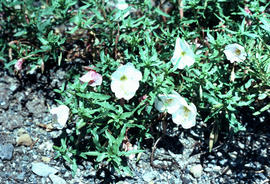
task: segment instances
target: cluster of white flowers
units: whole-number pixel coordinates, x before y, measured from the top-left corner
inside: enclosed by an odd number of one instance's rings
[[[196,107],[192,102],[189,106],[188,104],[184,98],[177,93],[178,92],[173,91],[172,94],[164,95],[166,94],[158,95],[158,96],[155,100],[155,108],[160,112],[167,112],[172,115],[172,119],[175,124],[180,125],[184,128],[187,129],[192,127],[195,126],[196,122],[196,117],[197,111]]]
[[[123,99],[128,100],[130,99],[134,96],[136,92],[139,87],[139,82],[142,78],[142,73],[138,70],[136,69],[132,63],[128,63],[126,64],[121,66],[114,72],[113,73],[111,77],[112,80],[111,85],[111,89],[115,94],[118,99],[125,98]]]
[[[160,112],[167,112],[172,115],[172,121],[176,124],[181,126],[186,129],[193,127],[196,123],[196,117],[197,111],[196,106],[192,103],[189,105],[184,98],[177,93],[178,92],[173,91],[172,94],[164,95],[166,94],[160,94],[155,100],[155,108]],[[134,67],[133,63],[128,63],[120,67],[112,74],[111,90],[115,93],[115,96],[119,99],[123,98],[127,100],[131,99],[135,94],[139,86],[139,82],[142,78],[142,73]],[[184,69],[186,66],[189,67],[195,63],[195,54],[186,41],[177,37],[175,44],[175,47],[173,55],[171,59],[172,64],[177,66],[178,69]],[[227,58],[231,63],[245,60],[247,54],[246,53],[243,47],[237,44],[231,44],[226,46],[224,52]],[[126,7],[122,8],[125,9]]]

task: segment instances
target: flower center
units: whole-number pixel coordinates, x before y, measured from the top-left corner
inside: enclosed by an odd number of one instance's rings
[[[121,76],[120,80],[122,81],[126,81],[127,79],[128,78],[124,75],[122,76]]]
[[[167,105],[168,104],[171,104],[173,100],[174,99],[170,99],[170,98],[166,100]]]
[[[180,55],[183,56],[187,55],[186,54],[186,52],[185,51],[181,51]]]
[[[190,112],[190,110],[186,107],[184,107],[184,117],[187,118]]]
[[[239,48],[238,50],[236,47],[235,54],[238,56],[240,56],[241,52]]]

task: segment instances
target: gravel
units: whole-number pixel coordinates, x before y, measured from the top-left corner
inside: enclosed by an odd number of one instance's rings
[[[8,143],[9,144],[0,144],[0,159],[3,160],[11,160],[13,155],[14,148],[12,144]]]

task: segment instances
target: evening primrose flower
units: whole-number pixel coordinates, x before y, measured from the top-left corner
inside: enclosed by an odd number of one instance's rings
[[[172,61],[173,65],[177,65],[178,70],[179,69],[183,69],[185,66],[189,66],[188,67],[194,64],[195,60],[195,56],[194,53],[186,41],[177,37],[175,45],[175,48],[173,56],[171,60],[171,63]]]
[[[102,81],[102,76],[100,74],[93,70],[88,71],[86,74],[85,74],[79,78],[80,81],[85,83],[87,82],[90,86],[94,87],[100,85],[101,85]]]
[[[230,44],[225,47],[224,54],[225,52],[226,57],[231,63],[236,62],[240,62],[245,60],[247,55],[244,49],[244,47],[238,44],[234,43],[235,44]]]
[[[180,125],[185,129],[188,129],[194,126],[195,126],[196,122],[196,117],[197,111],[196,107],[192,102],[189,106],[186,101],[179,107],[179,108],[176,112],[172,114],[172,120],[175,124]]]
[[[178,110],[183,103],[186,103],[185,99],[179,95],[176,91],[173,91],[172,94],[167,95],[163,94],[158,95],[158,96],[155,100],[155,101],[154,105],[156,109],[160,112],[162,112],[166,111],[170,114],[172,114]]]
[[[125,98],[123,99],[128,100],[130,99],[134,96],[136,92],[139,87],[139,82],[142,78],[142,73],[138,70],[136,69],[132,63],[127,63],[127,64],[120,67],[114,72],[113,73],[111,77],[112,80],[111,85],[111,89],[115,94],[115,95],[118,99]]]
[[[61,105],[57,107],[52,107],[54,108],[50,109],[50,113],[53,114],[55,114],[57,117],[57,121],[61,127],[61,128],[65,127],[66,123],[68,119],[70,110],[69,109],[66,105]]]

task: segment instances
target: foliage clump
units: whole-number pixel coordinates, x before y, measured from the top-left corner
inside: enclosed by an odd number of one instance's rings
[[[25,1],[11,0],[0,2],[0,59],[8,69],[12,70],[15,65],[16,72],[33,74],[44,71],[50,65],[60,65],[66,62],[75,62],[76,57],[86,61],[87,76],[85,72],[73,73],[70,81],[60,89],[54,90],[62,95],[62,99],[56,101],[60,104],[65,105],[70,109],[70,115],[66,127],[71,130],[64,134],[60,144],[55,148],[61,156],[72,165],[72,170],[76,170],[78,158],[86,159],[93,158],[97,168],[102,161],[118,172],[132,173],[125,162],[126,157],[142,151],[144,139],[153,137],[152,129],[162,118],[165,123],[176,123],[180,128],[207,127],[211,138],[217,139],[220,133],[227,134],[245,130],[246,123],[241,117],[247,115],[252,117],[261,116],[269,109],[270,80],[269,37],[270,30],[269,5],[266,0],[246,1],[182,0],[171,0],[160,5],[153,0],[101,1],[94,0],[78,1],[72,0],[38,1],[29,0]],[[175,112],[170,112],[169,107],[176,107],[171,102],[176,99],[178,105]],[[209,146],[210,152],[214,142],[210,138]],[[139,149],[133,149],[132,144],[136,144]],[[122,69],[129,64],[128,70]],[[178,98],[169,98],[174,94]]]

